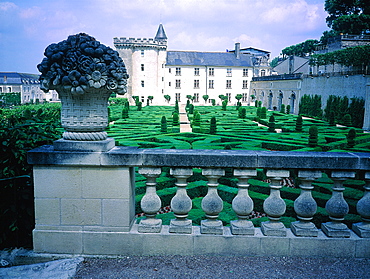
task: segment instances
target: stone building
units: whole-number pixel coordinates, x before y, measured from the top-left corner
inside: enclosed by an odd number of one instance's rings
[[[167,37],[162,24],[160,23],[156,36],[152,38],[114,38],[114,45],[125,63],[130,77],[128,83],[128,96],[139,96],[140,101],[145,102],[149,96],[153,96],[153,104],[159,105],[172,104],[177,100],[181,103],[186,103],[188,94],[192,96],[195,104],[205,104],[203,96],[208,95],[208,104],[213,98],[217,103],[221,101],[218,96],[223,95],[227,96],[230,103],[236,102],[235,96],[239,94],[243,95],[241,102],[249,103],[250,84],[252,77],[270,75],[269,60],[270,56],[269,52],[253,48],[241,49],[239,43],[235,43],[235,50],[220,52],[171,51],[167,51]],[[170,102],[166,102],[165,95],[171,96]]]
[[[43,92],[40,88],[39,75],[33,74],[22,73],[12,72],[0,72],[0,93],[12,93],[21,92],[21,103],[26,103],[33,102],[35,103],[37,99],[41,102],[45,101],[58,101],[59,99],[57,92],[53,90],[47,93]]]

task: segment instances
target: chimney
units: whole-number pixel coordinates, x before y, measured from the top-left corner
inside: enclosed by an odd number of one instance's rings
[[[235,53],[236,59],[240,59],[240,43],[235,43]]]

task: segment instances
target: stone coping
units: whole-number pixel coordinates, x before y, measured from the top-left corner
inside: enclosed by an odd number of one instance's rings
[[[330,152],[305,152],[283,151],[264,151],[242,150],[191,150],[169,149],[140,149],[136,147],[127,147],[117,146],[105,152],[99,150],[95,152],[76,150],[55,150],[54,146],[45,145],[28,152],[28,163],[35,165],[70,165],[93,166],[105,166],[109,167],[122,166],[137,166],[160,167],[164,166],[177,167],[205,167],[218,168],[216,167],[251,168],[288,169],[335,170],[370,170],[370,153]]]

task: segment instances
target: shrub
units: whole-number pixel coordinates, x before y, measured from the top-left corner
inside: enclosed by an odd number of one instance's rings
[[[256,114],[259,119],[261,116],[261,108],[259,107],[257,107]]]
[[[262,119],[266,119],[267,117],[267,111],[266,107],[262,107],[261,110],[260,116],[258,116]]]
[[[318,130],[317,126],[313,125],[309,128],[309,141],[308,143],[310,147],[313,147],[317,146],[318,142]]]
[[[343,118],[343,125],[348,126],[346,127],[352,126],[352,122],[351,115],[349,114],[345,114]]]
[[[176,100],[175,105],[175,112],[179,113],[179,107],[178,100]]]
[[[129,118],[128,110],[127,107],[124,107],[122,110],[122,119],[126,119]]]
[[[171,125],[175,126],[179,126],[180,125],[179,120],[179,115],[176,111],[174,114],[173,112],[173,124]]]
[[[239,118],[245,119],[246,117],[246,108],[244,108],[240,107],[239,110]]]
[[[268,131],[271,132],[275,132],[275,119],[273,115],[271,115],[269,119],[268,128],[269,126]]]
[[[190,114],[194,114],[194,105],[193,104],[189,104],[189,108],[188,113]]]
[[[347,135],[347,145],[349,148],[353,148],[355,144],[355,142],[356,132],[354,128],[350,129]]]
[[[211,119],[210,124],[210,132],[208,133],[212,134],[216,134],[217,130],[217,125],[216,118],[214,115]]]
[[[222,103],[222,110],[225,111],[227,110],[227,106],[228,102],[227,100],[223,100]]]
[[[167,133],[167,121],[165,116],[162,116],[161,121],[161,132],[163,133]]]
[[[281,104],[280,111],[281,113],[285,113],[285,105],[283,104]]]
[[[299,115],[296,120],[296,126],[295,130],[298,132],[302,132],[303,126],[303,120],[301,115]]]
[[[216,103],[215,99],[212,99],[211,102],[212,102],[212,106],[215,106],[216,104]]]
[[[289,105],[287,105],[286,110],[286,114],[290,114],[291,106]]]
[[[141,111],[142,109],[142,102],[138,102],[137,107],[137,111]]]

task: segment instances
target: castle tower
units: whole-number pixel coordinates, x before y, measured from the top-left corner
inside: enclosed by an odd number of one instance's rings
[[[149,96],[153,96],[153,104],[159,104],[163,101],[164,79],[167,44],[167,38],[162,24],[160,24],[157,31],[155,38],[128,38],[124,37],[118,38],[114,38],[114,45],[119,53],[125,64],[129,75],[128,84],[127,83],[128,94],[127,96],[132,103],[132,96],[139,96],[139,100],[145,105]]]

